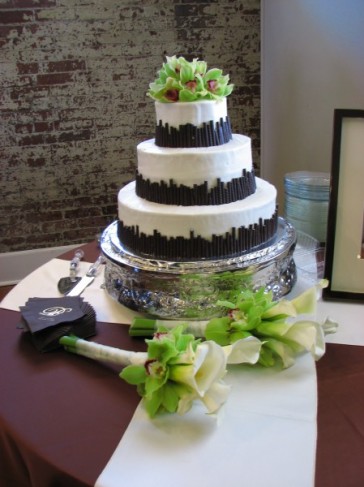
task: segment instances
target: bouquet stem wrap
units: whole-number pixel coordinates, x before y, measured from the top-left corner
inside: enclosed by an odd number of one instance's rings
[[[127,366],[132,364],[142,365],[148,358],[148,354],[145,352],[137,352],[124,350],[81,339],[73,336],[65,336],[60,339],[60,343],[64,346],[66,351],[78,354],[95,360],[106,361],[122,366]]]

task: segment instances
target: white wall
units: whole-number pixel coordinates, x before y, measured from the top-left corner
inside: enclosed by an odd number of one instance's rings
[[[331,167],[331,152],[334,108],[364,108],[364,0],[262,0],[262,144],[261,175],[277,187],[280,213],[283,213],[284,190],[283,181],[284,173],[300,170],[309,170],[329,172]]]
[[[3,253],[0,253],[0,286],[14,285],[46,262],[63,254],[70,250],[84,245],[84,242],[77,245],[73,244],[74,245],[47,248],[33,249],[29,250]]]

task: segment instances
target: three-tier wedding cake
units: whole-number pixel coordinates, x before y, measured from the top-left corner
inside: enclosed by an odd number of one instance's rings
[[[175,57],[167,59],[156,81],[150,85],[148,94],[155,99],[156,123],[155,138],[140,143],[137,147],[137,168],[136,179],[121,189],[118,196],[119,240],[125,247],[142,256],[178,261],[182,260],[213,259],[237,255],[257,249],[272,242],[277,231],[276,190],[271,184],[255,176],[252,161],[251,141],[249,137],[232,133],[227,110],[226,96],[231,92],[232,86],[219,69],[207,70],[206,62],[195,60],[191,62]]]
[[[159,317],[174,319],[204,319],[221,314],[219,301],[233,298],[245,288],[256,289],[262,286],[272,291],[275,297],[281,297],[291,289],[296,279],[294,262],[292,256],[295,243],[294,230],[277,213],[275,186],[255,176],[252,158],[251,139],[247,136],[232,133],[226,98],[234,88],[220,69],[207,69],[206,62],[195,59],[189,62],[182,57],[168,57],[155,81],[150,84],[148,94],[154,101],[156,117],[155,137],[137,145],[137,164],[135,180],[121,188],[118,195],[118,219],[105,230],[100,244],[106,258],[105,275],[105,288],[118,302],[134,310]]]

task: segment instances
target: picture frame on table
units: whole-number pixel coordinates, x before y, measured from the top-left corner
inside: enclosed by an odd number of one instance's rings
[[[337,300],[364,301],[364,109],[335,109],[334,114],[330,196],[328,217],[324,276],[329,282],[328,287],[323,290],[323,300]]]

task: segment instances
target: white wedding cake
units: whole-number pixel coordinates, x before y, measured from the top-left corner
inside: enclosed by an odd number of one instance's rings
[[[140,143],[137,147],[137,164],[136,179],[122,188],[118,195],[118,237],[123,247],[137,255],[151,259],[174,261],[194,261],[204,259],[222,259],[258,250],[274,242],[277,232],[276,188],[254,175],[250,137],[232,133],[228,115],[226,97],[233,88],[228,83],[229,77],[217,69],[207,70],[206,62],[195,60],[189,62],[180,57],[169,57],[159,73],[159,78],[150,85],[149,94],[155,100],[156,122],[155,138]]]

